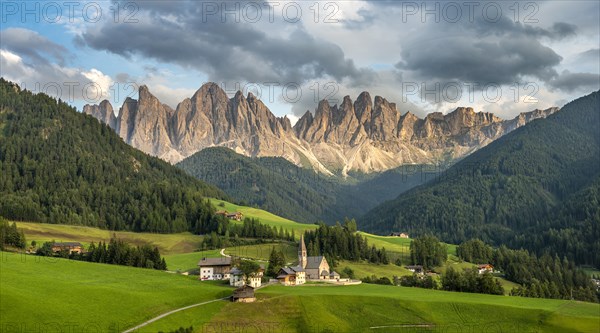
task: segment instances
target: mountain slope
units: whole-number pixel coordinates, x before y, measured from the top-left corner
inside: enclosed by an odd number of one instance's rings
[[[469,156],[449,169],[445,178],[414,189],[374,209],[360,220],[361,228],[368,231],[385,232],[392,230],[408,231],[413,234],[436,233],[445,241],[457,243],[471,237],[480,237],[487,241],[522,246],[540,252],[547,250],[564,254],[581,262],[600,266],[600,229],[597,208],[600,171],[600,142],[599,91],[569,103],[559,112],[542,120],[535,121],[503,137]],[[582,203],[576,196],[587,198]],[[584,236],[595,240],[586,242]]]
[[[459,108],[446,115],[439,112],[432,113],[421,119],[409,112],[402,115],[395,105],[379,95],[372,99],[368,92],[362,92],[354,102],[346,95],[340,105],[331,105],[325,100],[320,101],[314,113],[308,112],[292,127],[288,118],[275,117],[263,102],[250,93],[246,97],[239,91],[231,99],[216,83],[206,83],[191,98],[187,98],[178,104],[175,110],[163,104],[144,86],[139,87],[139,100],[128,98],[115,117],[112,106],[107,100],[97,105],[86,105],[83,111],[109,125],[129,144],[147,153],[173,163],[178,162],[205,148],[216,146],[226,147],[246,156],[255,157],[273,156],[282,157],[299,166],[313,169],[325,175],[339,174],[344,176],[352,172],[368,173],[385,171],[407,164],[432,164],[459,159],[533,119],[546,117],[558,109],[537,110],[522,114],[511,120],[503,120],[490,113],[476,112],[471,108]]]
[[[264,209],[279,215],[305,223],[312,223],[321,220],[331,224],[346,217],[355,217],[363,215],[370,209],[385,201],[393,198],[405,191],[430,179],[420,166],[414,166],[390,170],[380,174],[372,175],[366,179],[355,180],[354,183],[334,177],[325,176],[308,169],[301,168],[282,158],[274,157],[248,158],[227,148],[216,147],[204,149],[176,165],[195,177],[220,188],[237,201]]]
[[[118,230],[169,232],[193,231],[201,223],[212,219],[212,209],[202,196],[221,197],[225,196],[220,190],[197,180],[165,162],[145,154],[127,145],[108,127],[100,124],[94,119],[78,112],[73,108],[44,94],[35,94],[22,90],[16,85],[0,78],[0,215],[11,219],[66,224],[80,224]]]

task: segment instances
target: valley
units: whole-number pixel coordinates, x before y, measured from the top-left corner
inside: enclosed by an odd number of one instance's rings
[[[457,3],[445,1],[199,1],[185,0],[52,2],[15,0],[0,3],[0,333],[392,333],[407,332],[600,333],[600,1],[510,1]]]

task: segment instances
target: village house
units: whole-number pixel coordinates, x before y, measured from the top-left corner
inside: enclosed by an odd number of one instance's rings
[[[248,303],[253,302],[256,300],[254,292],[254,288],[246,285],[234,290],[231,300],[234,302],[239,302]]]
[[[410,266],[405,266],[406,269],[414,273],[421,274],[423,274],[424,273],[423,266],[419,265],[408,265]]]
[[[286,286],[291,286],[304,284],[306,280],[305,276],[305,272],[303,268],[299,266],[292,267],[283,267],[279,270],[278,274],[277,279],[280,283]]]
[[[227,218],[232,219],[237,221],[241,221],[243,218],[243,214],[240,212],[232,212],[234,213],[229,213],[227,214]]]
[[[239,212],[234,212],[230,213],[226,211],[222,210],[215,212],[216,215],[220,215],[237,221],[241,221],[243,218],[243,213]]]
[[[54,242],[52,245],[52,252],[57,253],[63,251],[68,251],[69,254],[76,253],[80,254],[84,252],[82,244],[78,242]]]
[[[246,285],[246,279],[244,273],[236,267],[233,267],[230,272],[230,278],[229,278],[231,286],[240,287]],[[249,286],[256,288],[260,287],[262,284],[262,279],[265,270],[264,265],[261,264],[259,269],[254,275],[250,276],[249,281]]]
[[[231,263],[231,257],[220,257],[218,258],[204,258],[200,260],[198,264],[200,272],[199,277],[200,280],[226,280],[230,279]]]
[[[492,273],[494,268],[491,264],[481,264],[479,265],[478,266],[478,270],[479,274],[482,274],[486,272]]]
[[[408,239],[409,237],[409,235],[407,233],[393,232],[389,235],[392,236],[397,237],[404,238]]]

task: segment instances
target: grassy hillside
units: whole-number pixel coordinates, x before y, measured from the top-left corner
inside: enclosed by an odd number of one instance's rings
[[[215,199],[210,199],[211,203],[219,210],[226,210],[231,213],[235,211],[243,213],[245,217],[249,217],[259,219],[261,223],[271,226],[282,227],[290,231],[295,230],[296,238],[299,239],[301,234],[306,230],[314,229],[318,227],[313,224],[302,224],[279,216],[261,209],[238,205],[226,201]],[[233,220],[230,222],[241,224],[242,222]]]
[[[183,233],[171,234],[141,233],[118,231],[111,231],[89,227],[39,223],[17,222],[17,226],[23,230],[29,243],[34,240],[38,243],[49,241],[78,241],[87,245],[92,242],[97,243],[101,241],[108,242],[113,235],[127,242],[135,245],[150,244],[159,248],[162,254],[169,254],[186,253],[191,252],[199,248],[202,241],[203,236],[192,234],[188,232]]]
[[[411,329],[418,325],[425,325],[435,331],[469,330],[568,332],[597,332],[600,327],[600,305],[591,303],[434,291],[421,289],[362,284],[358,286],[314,286],[292,287],[270,286],[256,292],[260,301],[252,304],[221,302],[213,303],[174,314],[143,328],[140,332],[168,331],[183,326],[195,326],[195,332],[230,331],[243,326],[245,332],[283,331],[290,332],[324,331],[343,332],[371,332],[371,327],[382,326],[377,331],[388,332],[397,331],[399,324]],[[111,332],[124,330],[169,310],[222,297],[231,293],[231,288],[216,283],[200,282],[194,278],[146,269],[28,256],[2,252],[0,283],[0,291],[2,295],[0,324],[4,329],[20,323],[52,329],[47,325],[71,326],[75,331]],[[47,282],[52,281],[51,288]]]
[[[501,332],[596,332],[600,329],[599,316],[600,306],[596,304],[565,301],[532,299],[504,296],[456,293],[409,288],[363,284],[358,286],[333,287],[329,286],[305,286],[296,288],[273,286],[262,289],[258,292],[258,302],[251,304],[239,304],[229,303],[210,310],[212,319],[206,324],[206,312],[201,309],[192,309],[162,320],[149,327],[149,331],[180,325],[194,325],[196,332],[209,331],[219,328],[235,329],[243,327],[245,332],[395,332],[403,331],[464,332],[490,331]]]
[[[63,329],[69,325],[78,325],[71,332],[97,331],[101,332],[121,331],[169,310],[225,296],[231,293],[230,287],[211,283],[200,283],[194,278],[147,269],[74,261],[62,259],[30,256],[1,252],[2,259],[0,263],[0,292],[2,296],[0,304],[0,321],[4,331],[10,331],[8,327],[25,323],[30,327],[43,327],[43,331],[54,331],[53,324]]]
[[[386,233],[393,230],[409,231],[413,236],[432,232],[446,242],[459,243],[475,236],[489,243],[497,245],[503,244],[513,248],[523,247],[538,254],[548,252],[568,257],[580,264],[589,264],[600,268],[600,204],[600,135],[598,129],[600,125],[600,92],[596,92],[565,105],[562,110],[544,119],[534,121],[510,133],[464,159],[448,170],[446,175],[435,181],[413,189],[374,209],[359,221],[359,228],[371,232]]]

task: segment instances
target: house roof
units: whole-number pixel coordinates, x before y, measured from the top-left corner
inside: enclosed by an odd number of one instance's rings
[[[68,247],[74,247],[78,246],[81,247],[82,245],[81,243],[77,242],[57,242],[53,243],[53,246]]]
[[[479,267],[478,268],[482,269],[483,268],[494,267],[490,264],[481,264],[477,266]]]
[[[329,274],[326,270],[322,270],[320,275],[323,276],[328,276]]]
[[[304,269],[299,265],[297,266],[293,266],[289,268],[291,269],[295,272],[304,272]]]
[[[253,298],[254,296],[254,288],[250,286],[246,285],[244,286],[239,288],[233,291],[233,298]]]
[[[314,256],[310,257],[307,257],[307,264],[305,268],[308,269],[318,269],[324,258],[323,256]]]
[[[231,264],[231,257],[220,257],[218,258],[204,258],[198,262],[198,266],[230,266]]]
[[[330,276],[340,276],[340,274],[336,273],[338,272],[332,271],[330,274]]]
[[[405,268],[411,270],[409,269],[422,270],[423,268],[423,266],[419,265],[408,265],[410,266],[405,266]]]

